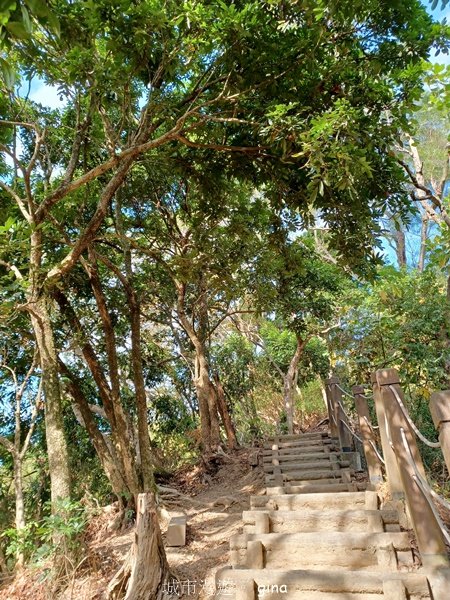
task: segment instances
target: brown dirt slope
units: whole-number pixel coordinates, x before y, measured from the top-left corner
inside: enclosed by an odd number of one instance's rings
[[[229,540],[231,535],[240,531],[242,511],[248,509],[250,496],[263,490],[263,476],[261,468],[250,466],[250,457],[256,453],[257,449],[241,449],[232,454],[217,456],[215,474],[200,467],[190,468],[164,486],[168,490],[162,495],[161,516],[161,526],[164,536],[170,516],[184,514],[188,515],[187,544],[182,548],[167,548],[168,559],[172,570],[179,580],[175,594],[191,600],[205,600],[213,596],[215,571],[228,562]],[[119,567],[131,544],[133,533],[132,528],[122,534],[113,534],[107,529],[114,517],[114,507],[106,507],[101,514],[93,519],[89,524],[86,541],[86,552],[73,577],[69,581],[61,582],[64,589],[59,590],[46,581],[44,569],[26,570],[0,590],[0,600],[100,600],[105,598],[105,590],[108,582]]]

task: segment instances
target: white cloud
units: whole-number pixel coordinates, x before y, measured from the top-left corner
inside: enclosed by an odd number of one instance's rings
[[[57,87],[49,85],[39,79],[35,79],[32,83],[29,98],[33,101],[49,108],[61,108],[66,104],[65,100],[61,101],[58,92]]]

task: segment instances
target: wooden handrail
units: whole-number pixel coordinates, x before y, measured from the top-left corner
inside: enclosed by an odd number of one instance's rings
[[[424,567],[449,567],[444,537],[441,528],[429,503],[416,481],[417,473],[426,480],[424,467],[416,441],[415,434],[399,404],[397,396],[403,401],[403,396],[398,374],[395,369],[377,370],[372,379],[374,383],[374,393],[381,432],[383,428],[383,423],[380,415],[386,419],[384,428],[385,432],[385,441],[383,445],[383,450],[385,457],[389,456],[389,461],[395,461],[397,469],[387,470],[388,481],[391,489],[403,493],[416,537]],[[395,481],[389,481],[389,477],[394,477]]]
[[[439,435],[439,439],[441,448],[447,468],[450,473],[450,390],[439,392],[432,394],[430,401],[430,410],[433,421]]]

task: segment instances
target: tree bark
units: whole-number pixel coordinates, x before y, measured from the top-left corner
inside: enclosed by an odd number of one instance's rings
[[[214,377],[215,383],[214,382],[217,399],[217,405],[227,436],[227,444],[230,449],[234,449],[238,446],[235,429],[227,404],[224,391],[217,372]]]
[[[298,365],[302,355],[306,342],[298,337],[297,338],[297,344],[295,352],[290,362],[288,370],[284,378],[284,402],[286,414],[288,430],[289,435],[293,433],[294,417],[295,383],[296,385],[298,370]]]
[[[407,262],[406,251],[406,243],[405,234],[403,230],[404,229],[400,229],[395,231],[396,252],[398,265],[400,269],[401,268],[406,267]]]
[[[161,600],[166,594],[165,586],[169,580],[170,574],[157,517],[154,493],[147,492],[138,494],[137,501],[137,521],[133,545],[123,565],[110,583],[107,590],[107,599],[112,600]]]
[[[213,383],[210,378],[209,369],[209,365],[205,349],[201,341],[197,337],[196,352],[196,362],[194,380],[194,384],[199,402],[199,406],[203,406],[208,411],[210,428],[209,429],[209,450],[215,449],[220,443],[220,432],[219,419],[216,395]]]
[[[60,363],[61,372],[67,377],[67,386],[82,419],[82,424],[86,429],[102,465],[104,471],[111,485],[112,490],[119,500],[129,497],[132,493],[126,483],[126,476],[120,467],[122,463],[117,458],[113,444],[107,444],[103,435],[100,431],[94,417],[91,409],[85,397],[78,379],[61,360]]]
[[[134,384],[137,410],[138,434],[143,490],[144,492],[155,491],[154,473],[151,447],[148,427],[147,406],[147,398],[145,390],[145,383],[143,373],[142,353],[141,346],[140,311],[140,307],[134,291],[131,288],[128,297],[130,311],[131,329],[131,346],[133,373],[133,380]]]
[[[47,450],[50,475],[52,509],[55,510],[58,500],[70,497],[70,477],[67,445],[65,437],[63,419],[62,399],[59,378],[58,358],[56,352],[52,328],[47,306],[47,300],[44,296],[34,301],[30,310],[32,324],[40,357],[42,373],[42,383],[45,399],[45,419]]]
[[[421,227],[420,246],[418,262],[417,268],[419,272],[423,272],[425,265],[426,251],[428,236],[428,226],[429,218],[426,212],[423,212],[421,216]]]
[[[14,485],[15,495],[15,521],[16,531],[19,533],[24,530],[26,525],[25,516],[25,512],[23,490],[22,461],[21,457],[15,453],[13,457]],[[18,550],[16,556],[16,566],[19,568],[23,568],[25,559],[23,551]]]
[[[132,437],[130,433],[130,425],[127,420],[118,396],[113,394],[93,347],[87,340],[82,326],[76,314],[65,295],[59,290],[55,290],[54,295],[59,305],[61,312],[73,331],[77,336],[77,340],[86,363],[96,384],[111,430],[111,435],[117,458],[120,462],[120,469],[124,474],[127,488],[133,495],[139,492],[135,461],[132,449]]]
[[[212,383],[209,376],[209,366],[206,355],[206,350],[203,343],[188,318],[185,311],[185,300],[186,286],[182,283],[177,283],[177,316],[182,326],[193,345],[195,350],[195,355],[193,381],[199,405],[200,418],[203,452],[208,455],[214,446],[217,446],[220,442],[220,434],[217,411],[216,401],[211,399],[212,389]]]

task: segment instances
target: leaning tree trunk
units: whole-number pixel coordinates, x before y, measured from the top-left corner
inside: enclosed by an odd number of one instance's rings
[[[167,595],[167,584],[170,578],[170,574],[157,517],[154,493],[149,492],[138,494],[137,503],[137,520],[134,541],[131,549],[123,565],[108,586],[107,593],[108,600],[159,600]]]
[[[235,449],[238,445],[234,426],[227,404],[223,387],[220,381],[218,374],[216,373],[214,377],[215,383],[215,389],[218,409],[227,435],[227,444],[230,449]]]

